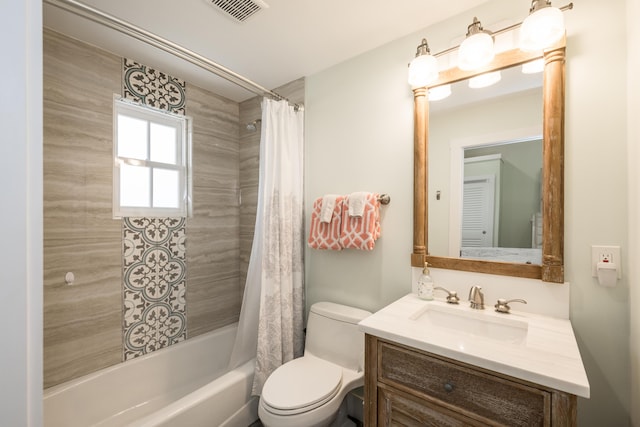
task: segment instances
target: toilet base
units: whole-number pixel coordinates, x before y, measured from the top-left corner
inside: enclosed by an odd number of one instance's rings
[[[259,410],[259,417],[264,427],[301,427],[301,423],[304,423],[304,427],[356,427],[356,424],[348,418],[347,401],[346,396],[342,401],[339,407],[330,414],[318,420],[309,413],[290,416],[275,416],[269,413],[260,405]],[[309,417],[313,419],[313,422],[309,421]],[[309,412],[316,412],[314,410]]]

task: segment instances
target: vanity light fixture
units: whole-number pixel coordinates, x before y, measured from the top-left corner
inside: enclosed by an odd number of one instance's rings
[[[452,92],[450,83],[445,85],[438,86],[428,89],[428,101],[438,101],[446,98],[451,95]]]
[[[470,79],[469,80],[469,87],[475,89],[487,87],[492,85],[496,83],[501,80],[501,75],[500,71],[493,72],[481,74]]]
[[[532,0],[529,16],[523,22],[520,29],[520,49],[524,51],[534,51],[543,49],[558,41],[564,35],[565,31],[564,19],[562,11],[555,7],[551,7],[551,0]]]
[[[458,65],[461,70],[472,70],[477,69],[490,63],[493,59],[495,55],[493,37],[489,31],[483,29],[480,21],[475,16],[472,23],[468,27],[466,37],[459,47],[458,60]]]
[[[438,77],[438,67],[436,58],[430,54],[430,50],[427,41],[424,37],[421,43],[417,48],[416,55],[409,65],[408,80],[409,84],[414,87],[423,87],[435,81]]]
[[[494,37],[504,33],[518,29],[520,30],[520,49],[524,51],[536,51],[549,47],[561,39],[565,33],[564,17],[562,12],[573,9],[573,2],[559,8],[551,7],[551,0],[531,0],[530,15],[522,22],[491,32],[483,29],[479,20],[475,16],[472,24],[468,26],[468,30],[465,39],[460,45],[451,47],[435,54],[431,55],[426,39],[422,39],[422,43],[418,46],[416,55],[409,65],[409,83],[413,88],[427,86],[438,79],[438,67],[437,58],[451,53],[458,50],[458,68],[467,71],[471,71],[489,64],[495,56],[494,45]],[[488,76],[478,76],[470,80],[470,86],[477,87],[485,87],[495,83],[501,79],[499,74],[492,76],[492,82]],[[522,73],[536,72],[540,71],[532,71],[533,64],[524,64]],[[540,62],[538,65],[544,67]]]

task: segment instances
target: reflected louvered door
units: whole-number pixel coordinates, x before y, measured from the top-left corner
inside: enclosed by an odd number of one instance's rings
[[[487,176],[483,177],[473,177],[465,178],[463,196],[462,233],[462,247],[490,247],[494,246],[493,238],[494,234],[493,228],[494,220],[494,203],[495,195],[494,180],[493,176]]]

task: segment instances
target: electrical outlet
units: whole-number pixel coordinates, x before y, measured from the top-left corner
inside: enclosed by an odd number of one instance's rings
[[[609,251],[608,250],[604,250],[604,251],[598,253],[598,261],[601,262],[609,262],[613,263],[614,262],[614,258],[613,254]]]
[[[618,278],[621,278],[621,271],[620,246],[600,246],[592,245],[592,277],[597,277],[597,262],[606,262],[615,263],[617,267]]]

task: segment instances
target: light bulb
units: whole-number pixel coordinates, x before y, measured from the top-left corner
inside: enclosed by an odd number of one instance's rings
[[[520,29],[520,49],[524,51],[532,51],[541,50],[550,46],[562,38],[565,32],[564,18],[562,12],[557,8],[548,6],[537,10],[528,16],[524,21]]]
[[[492,36],[486,33],[478,33],[466,38],[460,45],[458,56],[459,63],[458,65],[461,70],[473,70],[489,64],[494,59],[494,45]]]
[[[438,75],[438,67],[436,58],[434,56],[427,54],[416,56],[409,65],[409,72],[408,81],[411,86],[416,87],[422,87],[431,83],[437,79]]]

